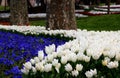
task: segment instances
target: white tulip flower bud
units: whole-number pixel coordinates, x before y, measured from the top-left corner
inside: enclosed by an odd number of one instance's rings
[[[87,78],[91,78],[96,75],[97,75],[97,70],[95,68],[94,70],[90,69],[90,71],[86,71],[85,74]]]
[[[55,66],[58,64],[58,59],[54,59],[52,62],[52,65]]]
[[[85,72],[86,77],[88,78],[92,78],[93,77],[93,73],[89,71]]]
[[[38,57],[34,57],[35,63],[41,62],[40,61]]]
[[[34,74],[37,72],[36,68],[34,67],[32,67],[32,70]]]
[[[58,53],[57,52],[53,52],[52,54],[54,58],[56,58]]]
[[[44,67],[44,71],[46,72],[50,72],[52,69],[52,64],[46,64]]]
[[[92,56],[92,57],[94,60],[98,60],[99,59],[101,55],[98,53],[94,53]]]
[[[84,60],[85,62],[89,62],[90,61],[90,57],[88,56],[84,56]]]
[[[52,54],[52,52],[55,52],[55,45],[53,44],[49,46],[46,46],[45,48],[45,52],[48,54]]]
[[[75,76],[76,78],[79,74],[79,72],[77,70],[73,70],[75,71],[72,71],[72,76],[74,77]]]
[[[120,53],[116,53],[115,59],[118,61],[120,61]]]
[[[59,72],[59,68],[60,70],[61,64],[59,62],[55,67],[55,68],[57,72],[58,74]]]
[[[38,51],[38,56],[39,60],[43,60],[44,56],[44,52],[42,51]]]
[[[79,52],[77,55],[77,59],[81,61],[82,60],[84,60],[85,55],[83,53]]]
[[[32,67],[32,66],[31,62],[25,62],[27,63],[23,64],[26,69],[30,70]]]
[[[94,70],[91,70],[89,71],[93,73],[93,75],[97,75],[97,70],[95,68]]]
[[[103,66],[107,66],[108,62],[107,60],[102,60],[102,64]]]
[[[61,62],[62,64],[66,64],[68,60],[68,57],[66,56],[62,56],[61,58]]]
[[[69,63],[65,65],[65,70],[68,72],[72,71],[73,68],[72,67]]]
[[[48,54],[50,55],[47,55],[47,61],[52,62],[54,58],[52,54]]]
[[[83,65],[81,64],[77,64],[76,67],[77,72],[78,71],[82,71],[83,67]]]
[[[25,74],[26,75],[28,75],[29,71],[28,69],[24,68],[20,70],[22,71],[21,72]]]
[[[31,64],[34,65],[35,64],[35,60],[34,59],[30,59]]]
[[[36,70],[41,71],[41,73],[44,69],[43,63],[39,62],[40,63],[36,63],[35,66]]]
[[[118,61],[114,61],[115,66],[113,67],[116,68],[119,66],[119,62]]]
[[[117,68],[119,66],[118,61],[113,61],[115,62],[109,62],[107,66],[108,68],[112,69],[113,68]]]
[[[70,53],[69,56],[71,58],[67,59],[73,62],[76,62],[77,60],[77,55],[74,53]]]

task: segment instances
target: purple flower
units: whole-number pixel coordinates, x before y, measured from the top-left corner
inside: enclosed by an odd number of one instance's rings
[[[17,66],[13,67],[10,71],[11,73],[15,75],[19,75],[22,74],[19,68],[17,67],[19,66]]]
[[[22,67],[22,65],[25,61],[29,61],[32,57],[34,57],[38,55],[38,51],[41,50],[45,51],[45,46],[52,45],[50,44],[55,44],[56,46],[56,47],[63,44],[67,41],[69,40],[64,40],[64,38],[60,39],[55,37],[40,35],[36,36],[32,35],[24,35],[19,33],[15,33],[6,31],[0,31],[0,65],[4,65],[5,66],[4,70],[6,71],[0,71],[0,72],[4,72],[5,74],[6,75],[13,75],[13,78],[21,78],[21,73],[18,67]]]

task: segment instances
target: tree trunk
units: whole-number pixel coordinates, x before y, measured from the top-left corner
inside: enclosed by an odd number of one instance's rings
[[[107,7],[108,5],[107,9],[108,7],[107,14],[110,14],[110,2],[112,1],[108,0],[107,1]]]
[[[28,15],[27,4],[27,0],[10,0],[10,19],[11,25],[28,25],[29,21],[28,20]]]
[[[6,6],[7,4],[7,0],[1,0],[1,6]]]
[[[46,4],[47,2],[47,10],[46,8],[47,12],[47,28],[54,29],[63,29],[67,30],[72,29],[76,29],[77,27],[76,26],[75,11],[75,0],[47,0]]]

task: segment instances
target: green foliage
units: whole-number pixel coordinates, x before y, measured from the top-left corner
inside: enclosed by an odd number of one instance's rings
[[[98,31],[104,30],[108,30],[106,31],[113,30],[120,30],[120,21],[119,23],[120,15],[118,14],[114,14],[116,15],[107,15],[95,16],[91,16],[84,18],[77,18],[77,24],[78,28],[82,29],[93,30],[100,30]],[[40,20],[36,21],[30,21],[31,26],[32,25],[39,26],[46,26],[45,22],[46,24],[46,21],[44,20]]]
[[[44,20],[38,20],[34,21],[30,21],[30,25],[39,26],[47,26],[45,25],[46,21]]]
[[[6,6],[0,6],[0,11],[7,10],[9,10],[9,7],[8,6],[4,7]]]
[[[99,31],[104,30],[108,30],[106,31],[113,30],[120,30],[120,23],[118,19],[120,19],[120,15],[103,15],[99,16],[92,16],[85,18],[78,18],[77,20],[77,24],[78,28],[82,29],[93,30],[101,30]]]

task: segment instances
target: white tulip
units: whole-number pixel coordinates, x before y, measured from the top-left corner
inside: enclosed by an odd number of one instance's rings
[[[115,59],[118,61],[120,61],[120,53],[116,53]]]
[[[49,46],[46,46],[45,49],[46,54],[51,54],[52,52]]]
[[[115,65],[114,62],[109,62],[111,63],[108,63],[107,67],[111,69],[114,68]]]
[[[46,72],[50,72],[52,69],[52,64],[47,64],[45,65],[44,66],[44,71]]]
[[[77,77],[79,74],[80,73],[76,70],[72,71],[72,76],[73,76]]]
[[[32,70],[34,74],[37,72],[36,68],[34,67],[32,67]]]
[[[93,77],[93,73],[89,71],[86,71],[85,74],[87,78],[92,78]]]
[[[52,62],[52,65],[55,66],[58,64],[58,59],[54,59]]]
[[[62,56],[61,58],[61,62],[62,64],[66,64],[68,61],[68,57],[66,56]]]
[[[28,69],[24,68],[20,70],[22,71],[21,72],[25,74],[26,75],[28,75],[29,71]]]
[[[89,71],[93,73],[93,75],[97,75],[97,70],[95,68],[94,70],[91,70]]]
[[[101,55],[97,53],[98,54],[94,53],[92,56],[92,57],[94,60],[98,60],[99,59]]]
[[[56,49],[55,44],[53,44],[50,46],[52,50],[52,52],[55,52],[55,47]]]
[[[73,68],[72,67],[69,63],[65,65],[65,70],[68,72],[72,71]]]
[[[93,52],[91,49],[87,49],[87,51],[86,51],[88,56],[92,56]]]
[[[57,52],[53,52],[52,54],[54,58],[56,58],[58,54]]]
[[[75,62],[77,61],[77,55],[75,53],[72,53],[68,54],[69,59],[68,57],[69,62],[70,61]]]
[[[71,47],[70,43],[68,42],[67,41],[64,45],[65,48],[68,49]]]
[[[31,64],[34,65],[35,64],[35,60],[34,59],[30,59]]]
[[[113,68],[117,68],[119,66],[118,61],[114,61],[113,63],[112,61],[108,63],[107,67],[111,69]]]
[[[47,55],[47,61],[52,62],[54,58],[52,54],[48,54],[50,55]]]
[[[58,46],[57,48],[57,52],[59,52],[63,51],[63,46]]]
[[[74,52],[79,52],[79,47],[80,49],[79,44],[75,44],[75,45],[71,47],[71,51]]]
[[[84,56],[83,58],[85,62],[89,62],[90,61],[90,57],[88,56]]]
[[[97,70],[95,68],[94,70],[90,69],[90,71],[86,71],[85,74],[87,78],[91,78],[96,75],[97,75]]]
[[[76,67],[77,72],[78,71],[82,71],[83,67],[83,65],[81,64],[77,64]]]
[[[102,64],[103,66],[107,66],[108,62],[107,60],[102,60]]]
[[[104,56],[108,56],[109,52],[110,51],[104,51],[102,52]]]
[[[111,59],[109,57],[106,57],[103,59],[108,61],[106,62],[110,62]]]
[[[66,49],[62,51],[62,55],[64,56],[69,54],[72,53],[69,49]]]
[[[43,63],[39,62],[40,63],[36,63],[35,66],[36,70],[43,72],[44,68]]]
[[[47,63],[46,62],[46,59],[45,59],[40,62],[43,64]]]
[[[38,57],[34,57],[35,63],[41,62],[40,61]]]
[[[43,60],[44,56],[44,52],[42,51],[38,51],[38,58],[41,60]]]
[[[23,64],[24,67],[29,70],[33,67],[32,66],[31,62],[27,62]]]
[[[46,46],[45,48],[45,52],[48,54],[52,54],[52,52],[55,52],[55,45],[53,44],[49,46]]]
[[[55,68],[57,72],[58,74],[59,72],[59,68],[60,70],[61,64],[59,62],[55,67]]]
[[[85,55],[83,53],[79,52],[77,55],[77,59],[80,60],[84,60]]]
[[[62,51],[57,51],[58,54],[56,55],[59,57],[63,56],[62,55]]]
[[[72,52],[68,49],[64,49],[66,50],[62,50],[58,52],[56,53],[58,53],[58,57],[65,56],[69,54],[70,53]]]
[[[108,55],[110,58],[114,58],[116,53],[114,52],[116,51],[111,51],[113,50],[109,51]]]
[[[118,61],[114,61],[115,66],[113,67],[116,68],[119,66],[119,62]]]

